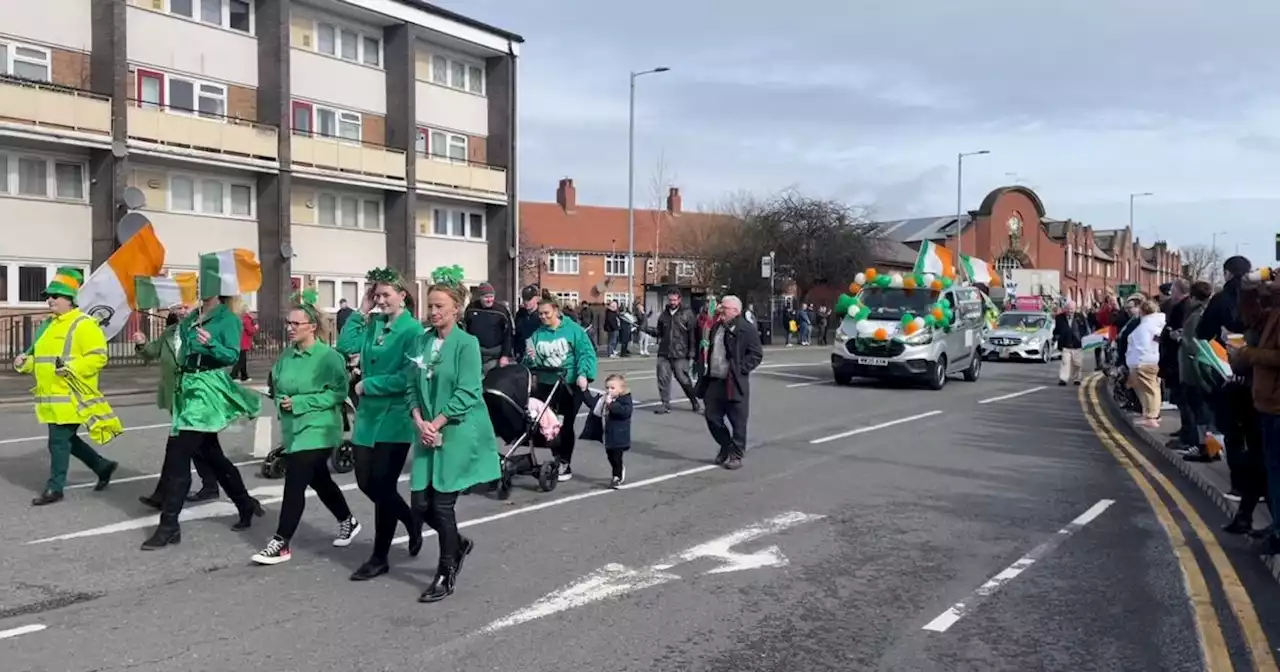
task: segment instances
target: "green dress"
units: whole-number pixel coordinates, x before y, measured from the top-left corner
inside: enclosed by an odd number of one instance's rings
[[[257,417],[261,408],[261,396],[236,384],[229,375],[229,368],[239,359],[239,348],[243,325],[241,318],[224,305],[219,305],[203,319],[197,310],[179,324],[178,333],[182,345],[178,360],[181,370],[177,380],[172,413],[171,436],[183,431],[219,433],[236,420]],[[201,327],[211,335],[209,344],[200,343],[196,333]]]
[[[387,315],[373,314],[366,318],[361,312],[352,312],[338,338],[337,350],[345,356],[359,355],[364,394],[360,397],[353,429],[352,444],[370,448],[380,443],[413,443],[416,432],[405,401],[408,366],[407,355],[423,331],[421,324],[406,310],[389,325]]]
[[[418,339],[410,358],[409,383],[405,398],[410,409],[418,409],[423,419],[429,422],[442,414],[449,420],[442,429],[443,441],[439,447],[425,445],[418,439],[416,429],[412,458],[410,489],[415,492],[425,490],[428,486],[439,492],[458,492],[478,484],[497,480],[501,474],[495,434],[483,400],[481,352],[478,339],[456,326],[442,342],[434,330],[428,330]]]
[[[343,430],[342,407],[348,392],[348,377],[344,358],[335,350],[320,341],[305,350],[291,345],[284,351],[273,367],[271,396],[276,402],[285,453],[334,448],[341,443]],[[285,410],[279,405],[284,398],[290,398],[291,410]]]

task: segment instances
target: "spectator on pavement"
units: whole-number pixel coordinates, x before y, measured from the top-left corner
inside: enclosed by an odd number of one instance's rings
[[[1126,354],[1126,365],[1129,371],[1129,385],[1137,394],[1142,407],[1143,419],[1137,424],[1149,428],[1158,428],[1161,409],[1161,403],[1159,381],[1159,365],[1160,359],[1159,340],[1166,323],[1166,315],[1159,310],[1160,306],[1154,300],[1142,304],[1139,324],[1130,334]]]
[[[1114,296],[1107,294],[1098,308],[1090,316],[1091,327],[1096,330],[1115,327],[1117,329],[1124,325],[1116,323],[1122,319]],[[1101,370],[1107,362],[1107,347],[1095,349],[1095,368]]]
[[[254,338],[258,331],[258,326],[254,317],[248,310],[240,315],[243,327],[239,345],[239,357],[231,372],[232,379],[242,382],[251,382],[247,369],[247,360],[254,343]]]
[[[820,345],[824,346],[828,345],[828,333],[830,314],[830,309],[826,306],[822,306],[817,309],[816,324],[816,328]]]
[[[1077,311],[1075,301],[1068,301],[1064,311],[1055,317],[1055,326],[1052,338],[1056,342],[1061,354],[1061,361],[1059,375],[1059,385],[1064,386],[1071,382],[1076,385],[1081,385],[1082,369],[1082,340],[1089,332],[1087,321],[1083,314]]]
[[[1268,330],[1272,312],[1263,307],[1264,291],[1269,299],[1268,286],[1242,285],[1239,291],[1239,311],[1244,330],[1244,348],[1229,347],[1228,351],[1232,370],[1239,378],[1240,385],[1232,385],[1230,393],[1238,395],[1233,401],[1231,419],[1239,424],[1231,430],[1243,434],[1244,455],[1237,463],[1240,502],[1234,517],[1223,529],[1232,534],[1254,534],[1253,515],[1261,498],[1266,496],[1269,502],[1274,501],[1267,491],[1273,478],[1280,478],[1269,473],[1267,436],[1264,426],[1267,410],[1280,408],[1276,396],[1280,391],[1276,383],[1277,368],[1265,366],[1269,358],[1280,364],[1273,351],[1262,348],[1262,336]],[[1274,554],[1278,545],[1266,534],[1263,552]],[[1276,504],[1269,504],[1274,512]]]
[[[1178,366],[1180,425],[1179,434],[1166,445],[1171,449],[1192,451],[1188,455],[1198,454],[1205,434],[1212,420],[1208,405],[1211,390],[1198,362],[1198,346],[1195,337],[1196,328],[1212,292],[1212,285],[1202,281],[1191,284],[1186,306],[1183,326],[1179,333],[1178,356]]]
[[[347,320],[354,311],[350,306],[347,300],[344,298],[339,300],[339,308],[336,314],[336,331],[340,334]]]
[[[1241,334],[1245,332],[1246,326],[1240,315],[1240,291],[1243,280],[1251,269],[1251,264],[1247,258],[1238,255],[1228,258],[1223,265],[1225,282],[1221,290],[1212,296],[1205,308],[1196,329],[1196,338],[1207,341],[1217,341],[1225,346],[1227,342],[1223,333]],[[1247,477],[1247,466],[1244,462],[1246,439],[1243,429],[1244,425],[1235,415],[1239,412],[1235,407],[1247,393],[1239,381],[1228,380],[1220,391],[1212,396],[1210,404],[1215,426],[1223,435],[1224,449],[1231,477],[1230,498],[1240,497],[1246,488],[1241,484]]]
[[[631,356],[630,350],[630,346],[636,326],[635,317],[631,311],[622,310],[618,312],[619,318],[619,330],[618,334],[619,350],[619,356],[625,358]]]
[[[1166,324],[1159,337],[1159,373],[1163,399],[1170,403],[1161,406],[1163,410],[1181,410],[1181,390],[1179,382],[1178,354],[1180,341],[1180,333],[1184,325],[1189,295],[1189,282],[1183,278],[1170,283],[1170,299],[1164,303],[1162,311],[1166,317]]]
[[[742,302],[737,296],[726,296],[721,301],[717,320],[711,330],[707,373],[699,380],[697,394],[706,404],[705,419],[709,430],[719,447],[715,463],[731,470],[740,469],[745,454],[750,402],[749,374],[761,364],[763,356],[761,343],[755,327],[741,316]]]
[[[641,351],[641,355],[646,357],[650,355],[650,348],[652,347],[653,337],[647,330],[653,323],[653,310],[647,310],[643,304],[637,302],[635,311],[636,317],[636,325],[635,329],[639,336],[639,346]]]
[[[794,347],[793,340],[798,340],[798,317],[796,309],[792,303],[788,301],[783,310],[783,325],[785,333],[785,347]]]
[[[537,285],[528,285],[521,290],[521,306],[514,317],[514,328],[513,347],[514,355],[518,358],[523,358],[526,351],[526,341],[541,325],[538,313],[538,301],[540,297],[540,290]]]
[[[618,355],[618,342],[620,326],[620,322],[619,309],[617,301],[611,301],[607,304],[603,327],[607,337],[608,356],[615,359]]]
[[[506,366],[511,360],[514,335],[513,319],[506,307],[495,302],[495,289],[490,283],[484,282],[477,287],[478,298],[467,307],[464,318],[464,330],[474,336],[480,344],[484,374],[499,366]]]
[[[813,321],[812,308],[811,304],[801,304],[800,308],[797,315],[799,330],[799,340],[801,346],[809,346],[811,341],[812,325]]]
[[[670,289],[667,294],[668,304],[659,317],[657,327],[645,329],[659,339],[656,369],[658,390],[662,405],[654,411],[657,415],[671,412],[671,382],[673,377],[690,400],[694,412],[699,412],[701,408],[689,376],[691,361],[696,354],[698,341],[696,318],[691,310],[682,305],[679,289]]]

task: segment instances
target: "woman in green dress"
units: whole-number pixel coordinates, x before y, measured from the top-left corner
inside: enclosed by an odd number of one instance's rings
[[[430,328],[419,338],[410,359],[409,383],[406,397],[416,431],[411,471],[411,498],[415,509],[439,536],[439,558],[436,578],[418,599],[423,602],[437,602],[452,594],[463,562],[475,544],[458,533],[455,507],[459,493],[477,484],[495,481],[501,474],[494,431],[482,396],[483,369],[479,341],[456,325],[467,302],[459,268],[433,273],[434,284],[427,293],[427,308]]]
[[[216,439],[217,434],[237,420],[257,417],[260,410],[260,396],[235,384],[229,374],[230,367],[238,361],[243,322],[230,305],[240,300],[236,297],[212,296],[203,299],[200,309],[187,316],[179,325],[178,332],[181,347],[178,358],[180,368],[173,400],[171,434],[172,439],[167,446],[161,478],[168,483],[157,529],[142,545],[142,550],[155,550],[181,541],[179,517],[191,485],[192,454],[201,454],[214,472],[218,483],[236,505],[240,517],[232,529],[241,530],[249,528],[253,517],[264,515],[261,503],[249,495],[239,470],[227,459]]]
[[[333,481],[328,465],[329,457],[342,440],[343,426],[342,408],[348,393],[348,377],[344,357],[321,340],[319,315],[314,307],[314,293],[310,291],[302,293],[286,321],[291,342],[274,365],[269,380],[269,395],[276,403],[284,447],[285,483],[277,531],[264,549],[251,558],[256,563],[266,565],[280,564],[291,559],[290,540],[296,531],[305,507],[306,488],[310,486],[339,523],[333,546],[347,547],[361,530],[361,525],[353,516],[341,490]]]
[[[337,350],[347,356],[358,355],[362,377],[355,387],[358,402],[352,437],[358,487],[375,505],[374,540],[372,556],[350,576],[351,580],[360,581],[373,579],[389,571],[389,553],[398,523],[403,523],[409,535],[408,554],[415,557],[422,547],[422,524],[415,521],[410,508],[399,493],[398,484],[415,432],[405,400],[408,365],[407,355],[424,329],[413,314],[413,302],[406,283],[394,269],[382,268],[370,271],[366,277],[369,288],[358,311],[350,314],[337,341]]]

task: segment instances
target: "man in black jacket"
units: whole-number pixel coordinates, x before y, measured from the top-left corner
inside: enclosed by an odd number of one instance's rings
[[[511,360],[514,336],[514,324],[512,316],[505,306],[496,303],[494,287],[486,282],[480,285],[477,291],[479,297],[469,305],[464,314],[464,330],[476,337],[480,344],[483,372],[487,373],[497,366],[506,366]]]
[[[1179,279],[1169,284],[1169,300],[1165,302],[1163,311],[1166,316],[1166,324],[1158,338],[1159,356],[1159,376],[1162,382],[1162,399],[1168,400],[1180,408],[1186,404],[1182,399],[1179,375],[1179,362],[1178,357],[1181,333],[1186,317],[1190,285],[1185,279]]]
[[[680,290],[673,289],[668,292],[668,306],[660,315],[656,329],[645,329],[659,339],[656,370],[658,387],[662,406],[654,411],[657,415],[670,413],[670,387],[673,376],[690,400],[694,413],[701,411],[701,405],[695,393],[689,374],[692,359],[697,351],[698,336],[696,319],[692,311],[682,305]]]
[[[1211,396],[1210,403],[1214,426],[1223,434],[1224,450],[1230,474],[1231,494],[1237,497],[1248,491],[1249,465],[1244,459],[1247,455],[1247,439],[1243,417],[1247,410],[1237,413],[1234,408],[1237,404],[1243,409],[1252,405],[1252,388],[1234,378],[1227,382],[1219,392]],[[1251,264],[1247,258],[1238,255],[1225,260],[1223,267],[1225,281],[1223,289],[1210,298],[1196,327],[1196,338],[1207,341],[1217,340],[1223,342],[1223,331],[1242,335],[1247,329],[1240,315],[1239,298],[1241,285],[1251,269]]]
[[[1064,310],[1056,316],[1052,339],[1056,341],[1061,354],[1061,361],[1059,375],[1059,386],[1066,386],[1069,380],[1077,386],[1081,384],[1082,372],[1082,339],[1090,333],[1088,323],[1084,314],[1079,312],[1074,301],[1067,301]]]
[[[522,289],[521,296],[522,303],[516,314],[514,321],[513,352],[516,358],[525,358],[525,346],[528,338],[542,325],[538,313],[538,302],[540,295],[540,291],[537,285],[529,285]]]
[[[761,364],[763,355],[760,339],[754,326],[741,316],[742,302],[735,296],[726,296],[721,300],[718,319],[710,331],[707,373],[699,379],[696,394],[706,402],[705,419],[710,432],[720,447],[715,462],[731,470],[739,469],[745,453],[749,413],[750,391],[749,374]]]

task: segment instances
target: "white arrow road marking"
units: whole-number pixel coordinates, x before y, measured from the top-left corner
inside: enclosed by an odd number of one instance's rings
[[[488,633],[589,604],[634,592],[683,578],[668,571],[678,565],[703,558],[713,558],[723,561],[720,566],[704,573],[712,575],[768,567],[786,566],[789,562],[776,545],[751,553],[738,553],[731,550],[734,546],[780,532],[789,528],[824,518],[820,515],[790,512],[690,548],[648,568],[635,570],[620,564],[612,563],[540,599],[530,606],[486,626],[480,633]]]

